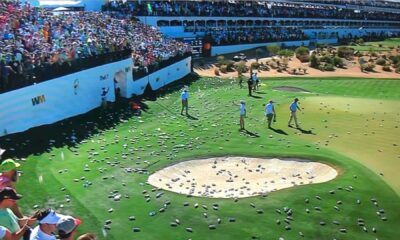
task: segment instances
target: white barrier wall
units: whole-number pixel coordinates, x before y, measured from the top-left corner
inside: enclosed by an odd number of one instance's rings
[[[310,42],[309,40],[306,40],[302,41],[295,41],[279,42],[267,43],[247,44],[234,45],[218,46],[212,46],[211,51],[211,55],[213,56],[230,53],[237,52],[254,48],[260,47],[264,47],[270,45],[277,45],[281,46],[283,44],[287,47],[296,46],[300,46],[304,45],[305,46],[309,46]]]
[[[0,97],[0,136],[24,131],[33,127],[56,122],[69,117],[85,113],[101,105],[103,91],[109,90],[105,96],[108,101],[115,101],[114,82],[116,78],[122,86],[126,85],[126,81],[132,81],[132,74],[131,69],[132,59],[127,59],[122,61],[116,62],[85,70],[20,89],[1,94]]]
[[[132,81],[128,81],[127,88],[127,92],[131,94],[127,97],[131,97],[133,95],[141,95],[145,90],[147,84],[150,84],[152,90],[156,90],[168,84],[184,77],[191,72],[191,57],[188,57],[167,67],[146,76],[137,80]]]
[[[191,72],[191,57],[187,58],[160,70],[136,81],[133,81],[132,74],[132,62],[131,58],[120,61],[85,70],[27,87],[9,92],[0,94],[0,136],[24,131],[34,127],[53,123],[74,116],[85,113],[101,105],[103,96],[109,101],[115,102],[115,90],[119,89],[122,97],[129,98],[133,95],[142,95],[148,83],[154,91],[167,84],[182,78]]]

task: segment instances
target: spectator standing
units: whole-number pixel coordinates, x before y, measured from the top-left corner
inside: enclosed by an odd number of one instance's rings
[[[276,122],[276,115],[273,103],[274,103],[273,100],[269,100],[268,104],[265,106],[265,110],[266,116],[268,123],[268,128],[271,128],[271,125],[272,121]]]
[[[65,216],[61,218],[61,220],[57,223],[57,227],[60,240],[73,240],[75,239],[76,231],[77,227],[81,224],[81,220],[79,219],[74,218],[70,216]]]
[[[297,98],[296,97],[292,103],[291,103],[289,108],[290,110],[290,120],[289,118],[288,126],[291,127],[291,123],[293,119],[295,122],[296,128],[299,128],[299,124],[298,123],[296,114],[297,110],[301,111],[300,106],[299,108],[298,103],[299,99]]]
[[[245,129],[244,124],[244,119],[246,115],[246,110],[245,101],[243,100],[241,100],[240,103],[240,130],[244,130]]]
[[[187,87],[186,85],[183,89],[182,93],[181,94],[181,100],[182,104],[181,115],[183,115],[184,108],[186,111],[186,115],[190,115],[188,113],[188,100],[189,96]]]
[[[3,161],[0,165],[0,173],[1,171],[0,178],[0,189],[2,188],[9,187],[15,189],[15,185],[18,179],[18,174],[17,170],[20,166],[20,164],[11,159],[8,159]],[[15,201],[15,205],[11,207],[11,209],[15,215],[19,218],[23,218],[24,217],[22,213],[20,211],[18,206],[16,202]]]
[[[61,220],[62,216],[54,212],[55,211],[51,209],[47,209],[38,213],[38,217],[37,218],[40,224],[33,229],[29,239],[32,240],[56,240],[56,236],[54,234],[57,228],[57,223]]]
[[[22,196],[16,193],[14,189],[8,187],[0,189],[0,225],[6,228],[19,239],[22,240],[22,236],[30,229],[29,226],[31,226],[36,222],[36,218],[19,218],[9,209],[14,205],[16,201],[22,198]]]

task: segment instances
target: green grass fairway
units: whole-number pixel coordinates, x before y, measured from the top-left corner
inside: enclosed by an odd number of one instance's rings
[[[389,51],[391,50],[390,47],[395,47],[395,48],[400,46],[400,38],[390,38],[392,39],[387,39],[383,41],[375,42],[365,42],[365,43],[361,45],[349,46],[357,51],[371,51],[376,52],[385,51]],[[379,46],[380,44],[381,46],[381,47]]]
[[[54,137],[67,141],[75,131],[81,142],[75,146],[68,147],[57,140],[47,152],[40,151],[26,157],[22,167],[23,173],[17,188],[25,197],[19,203],[26,213],[32,212],[34,205],[53,208],[82,218],[83,223],[78,232],[95,232],[102,239],[126,240],[131,239],[157,239],[170,240],[183,239],[206,240],[280,239],[369,239],[400,240],[400,181],[398,175],[400,168],[400,109],[400,81],[392,80],[333,78],[322,79],[308,78],[273,78],[263,79],[258,98],[248,97],[246,88],[240,89],[235,81],[203,78],[190,83],[190,112],[193,118],[180,116],[180,91],[168,91],[155,101],[144,101],[149,109],[140,117],[126,117],[126,109],[120,108],[116,114],[108,115],[91,114],[44,128],[48,133],[38,134],[27,143],[22,137],[15,149],[31,149],[35,145],[46,145]],[[127,168],[146,168],[150,173],[177,162],[192,159],[225,155],[234,156],[271,157],[295,157],[324,162],[339,169],[341,176],[327,183],[301,186],[270,193],[266,196],[238,199],[212,199],[192,197],[155,189],[146,183],[149,174],[128,172]],[[298,115],[303,131],[287,127],[288,107],[294,97],[299,97],[303,111]],[[263,113],[264,105],[268,99],[276,100],[277,120],[274,131],[267,129]],[[242,98],[246,101],[247,109],[246,127],[249,133],[239,132],[239,102]],[[311,93],[297,93],[272,90],[275,86],[291,86],[306,89]],[[287,220],[283,211],[285,207],[293,209],[293,220]],[[122,195],[121,201],[114,201],[110,195],[117,192]],[[109,230],[102,230],[106,220],[112,220]],[[169,225],[178,218],[181,224],[173,228]],[[83,138],[80,134],[81,130],[90,131],[89,136]],[[364,219],[365,229],[357,223],[359,218]],[[216,230],[208,230],[208,224],[216,224]],[[212,204],[219,204],[219,210],[213,210]],[[132,232],[135,227],[141,228],[141,232]],[[165,192],[160,198],[155,197],[160,192]],[[228,218],[235,218],[236,222],[229,222]],[[187,232],[185,228],[192,228],[194,232]],[[135,220],[130,221],[129,216],[135,216]],[[157,215],[148,216],[153,210]],[[264,210],[262,214],[256,212],[260,209]],[[347,229],[345,234],[339,229]],[[372,200],[377,199],[376,206]]]

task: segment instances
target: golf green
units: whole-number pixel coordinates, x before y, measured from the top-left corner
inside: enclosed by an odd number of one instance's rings
[[[26,157],[22,167],[23,174],[16,189],[25,196],[19,204],[28,215],[36,207],[51,207],[62,213],[80,217],[84,223],[78,228],[79,233],[94,232],[102,239],[276,239],[300,239],[303,234],[305,239],[400,239],[400,233],[397,228],[400,223],[400,182],[396,174],[400,170],[399,127],[400,80],[388,80],[337,78],[316,79],[312,78],[270,78],[261,80],[261,87],[254,97],[247,96],[247,88],[240,88],[234,80],[211,78],[203,78],[189,82],[189,117],[180,115],[180,88],[168,89],[158,96],[156,101],[143,101],[146,108],[141,117],[131,116],[128,108],[115,106],[113,111],[92,113],[45,128],[45,132],[20,145],[27,147],[46,144],[53,138],[60,137],[51,143],[46,151],[38,151]],[[157,189],[146,183],[149,174],[180,161],[219,156],[235,156],[291,158],[299,158],[322,162],[334,167],[340,172],[338,177],[326,183],[299,186],[249,198],[233,199],[212,199],[188,196]],[[287,123],[289,117],[288,106],[294,97],[299,97],[302,110],[298,115],[301,129],[289,128]],[[274,99],[278,122],[273,124],[273,129],[267,129],[263,105],[270,99]],[[239,103],[242,99],[246,101],[247,115],[245,122],[246,131],[239,131]],[[279,86],[297,87],[310,91],[306,93],[272,90]],[[72,143],[77,135],[77,144]]]

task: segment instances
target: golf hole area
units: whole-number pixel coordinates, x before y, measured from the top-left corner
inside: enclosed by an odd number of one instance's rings
[[[241,157],[218,157],[214,158],[191,160],[182,162],[169,166],[158,171],[149,176],[148,183],[158,188],[173,192],[192,196],[212,198],[242,198],[262,195],[282,189],[303,185],[327,182],[337,177],[339,173],[332,167],[322,163],[310,161],[302,159],[280,159],[274,158],[268,159]]]

